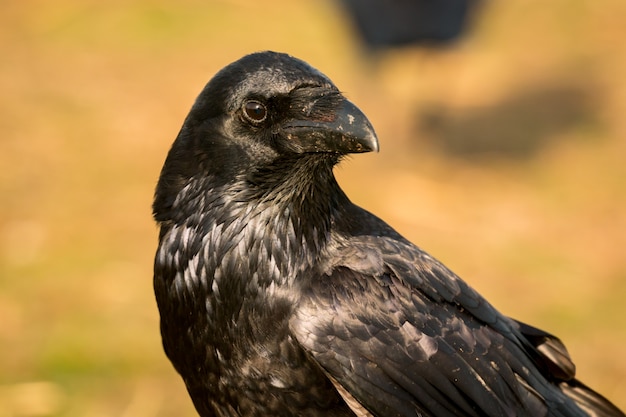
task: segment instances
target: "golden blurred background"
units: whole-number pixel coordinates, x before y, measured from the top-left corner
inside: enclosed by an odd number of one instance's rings
[[[196,95],[217,70],[247,53],[270,48],[302,58],[329,76],[370,118],[380,138],[381,153],[354,156],[337,168],[338,179],[353,201],[375,213],[461,275],[505,313],[559,335],[572,353],[580,378],[626,410],[626,3],[620,0],[514,0],[486,2],[467,37],[445,48],[408,47],[374,53],[366,51],[341,6],[333,0],[254,2],[240,0],[186,1],[4,0],[0,12],[0,416],[154,417],[196,416],[183,385],[162,352],[152,288],[152,261],[157,235],[150,208],[153,190],[165,155]]]

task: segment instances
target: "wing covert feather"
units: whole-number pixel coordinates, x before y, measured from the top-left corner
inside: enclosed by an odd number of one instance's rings
[[[564,396],[541,395],[532,387],[547,384],[535,366],[516,322],[502,315],[464,282],[438,262],[414,246],[388,237],[362,237],[338,249],[334,261],[322,276],[311,281],[290,324],[294,335],[328,374],[374,415],[413,416],[417,415],[466,416],[546,415],[548,408],[569,407]]]

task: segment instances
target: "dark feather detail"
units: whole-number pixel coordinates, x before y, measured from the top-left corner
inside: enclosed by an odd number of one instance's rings
[[[540,355],[540,359],[546,367],[546,371],[556,379],[566,381],[573,379],[575,375],[575,366],[570,357],[565,346],[558,338],[546,332],[529,325],[521,322],[516,322],[519,326],[520,331],[532,345],[536,348]]]
[[[183,379],[200,416],[478,416],[580,416],[625,417],[610,402],[578,381],[572,362],[563,344],[554,336],[503,315],[458,276],[372,214],[352,204],[336,182],[332,169],[346,154],[379,150],[373,128],[362,112],[344,97],[328,78],[304,62],[284,54],[265,52],[249,55],[221,70],[204,88],[187,117],[167,157],[156,190],[153,209],[160,231],[154,269],[154,288],[161,319],[161,330],[165,352]]]

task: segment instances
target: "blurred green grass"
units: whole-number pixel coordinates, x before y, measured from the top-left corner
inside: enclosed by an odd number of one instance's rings
[[[165,2],[161,1],[102,2],[61,0],[56,3],[4,1],[0,22],[0,92],[0,195],[0,416],[195,416],[182,384],[162,353],[151,283],[152,260],[157,231],[150,217],[151,196],[163,159],[197,93],[218,69],[246,53],[267,48],[292,53],[324,71],[371,119],[381,139],[381,154],[354,156],[337,169],[339,180],[354,201],[379,215],[461,275],[505,313],[560,335],[571,351],[581,378],[625,408],[626,278],[626,140],[625,30],[622,20],[626,7],[620,0],[489,3],[469,38],[443,51],[408,49],[371,56],[364,54],[339,8],[332,1],[255,3],[234,0]],[[532,151],[500,144],[520,141]]]

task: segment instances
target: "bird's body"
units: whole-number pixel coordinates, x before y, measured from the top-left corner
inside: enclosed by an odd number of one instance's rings
[[[573,365],[563,345],[555,337],[502,315],[451,271],[404,238],[378,218],[351,203],[334,179],[333,166],[347,153],[377,150],[377,139],[366,117],[341,95],[329,79],[300,60],[282,54],[268,52],[248,55],[219,72],[200,94],[168,156],[157,187],[154,206],[155,217],[161,228],[154,281],[165,351],[182,377],[201,416],[624,416],[611,403],[576,380]]]

